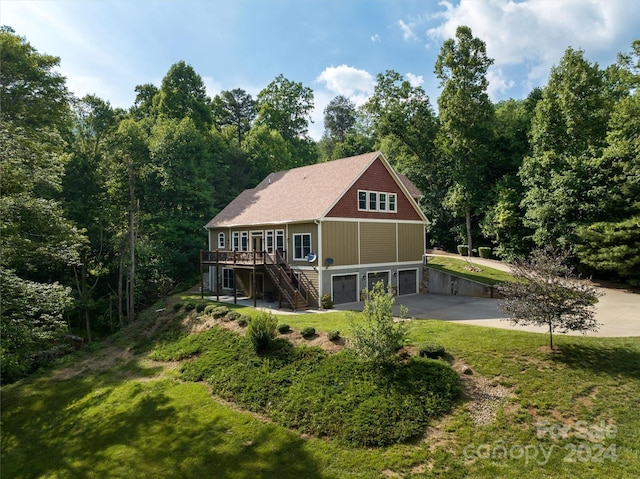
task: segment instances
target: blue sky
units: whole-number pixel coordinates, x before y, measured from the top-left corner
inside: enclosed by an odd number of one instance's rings
[[[342,93],[360,105],[372,93],[376,75],[388,69],[396,70],[426,90],[435,108],[439,89],[432,69],[443,41],[454,36],[457,25],[466,25],[487,44],[488,55],[496,61],[488,73],[491,99],[524,98],[534,87],[546,84],[551,67],[557,64],[567,47],[583,49],[588,60],[605,66],[615,62],[617,53],[629,51],[632,40],[640,38],[640,0],[329,0],[8,0],[0,1],[0,23],[11,26],[39,51],[61,57],[61,70],[71,91],[80,96],[91,92],[121,108],[133,105],[136,85],[150,82],[158,85],[172,64],[184,59],[202,76],[211,97],[223,90],[243,88],[254,96],[279,74],[314,89],[316,110],[309,133],[316,139],[323,133],[322,110],[333,97]]]

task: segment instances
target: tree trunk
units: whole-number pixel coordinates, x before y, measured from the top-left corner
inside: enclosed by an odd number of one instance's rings
[[[468,255],[469,257],[473,256],[472,245],[471,219],[471,211],[467,209],[466,216],[466,223],[467,237]]]
[[[550,321],[549,326],[550,344],[550,349],[553,350],[553,346],[552,331],[552,324]]]
[[[135,194],[134,185],[133,162],[129,163],[129,247],[130,259],[128,283],[128,301],[127,306],[128,320],[133,321],[135,314],[135,227],[134,223],[135,209]]]
[[[92,342],[91,332],[90,323],[90,316],[88,307],[85,306],[84,311],[87,336],[87,342],[90,343]]]
[[[119,324],[121,328],[124,326],[123,301],[123,294],[124,262],[125,248],[123,244],[120,253],[119,268],[118,275],[117,298],[117,304],[118,316]]]

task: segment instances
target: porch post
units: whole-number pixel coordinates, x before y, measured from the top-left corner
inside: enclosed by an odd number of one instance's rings
[[[201,301],[203,298],[203,290],[204,286],[203,279],[203,252],[204,251],[200,250],[200,262],[199,269],[200,279],[200,283]]]
[[[216,295],[216,301],[219,302],[220,288],[218,276],[221,272],[219,266],[219,249],[216,249],[216,263],[214,274],[215,279]]]

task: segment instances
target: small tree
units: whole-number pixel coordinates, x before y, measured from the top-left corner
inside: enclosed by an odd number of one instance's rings
[[[569,252],[555,250],[550,247],[533,251],[529,259],[521,259],[511,266],[515,281],[505,283],[497,288],[505,297],[499,303],[499,308],[509,315],[511,323],[527,325],[531,324],[549,326],[550,346],[553,350],[553,330],[565,331],[597,331],[598,325],[594,316],[594,306],[602,294],[589,281],[581,280],[573,274],[573,268],[565,263]]]
[[[383,282],[377,282],[366,295],[364,308],[362,314],[362,321],[356,322],[355,318],[351,317],[351,325],[352,333],[351,342],[353,347],[358,354],[376,366],[383,366],[393,363],[397,358],[397,351],[402,346],[406,333],[406,325],[394,322],[393,309],[395,299],[392,293],[386,290]],[[407,307],[401,306],[401,316],[406,315]]]

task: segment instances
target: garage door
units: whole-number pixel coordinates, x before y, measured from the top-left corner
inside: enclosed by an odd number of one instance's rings
[[[398,272],[398,295],[412,294],[417,293],[417,270],[403,270]]]
[[[333,292],[333,300],[334,304],[338,304],[352,302],[357,302],[357,275],[342,275],[340,276],[333,276],[332,280]]]
[[[374,285],[379,282],[382,282],[385,288],[385,290],[388,285],[389,281],[389,272],[379,272],[377,273],[368,273],[367,279],[368,289],[371,291]]]

